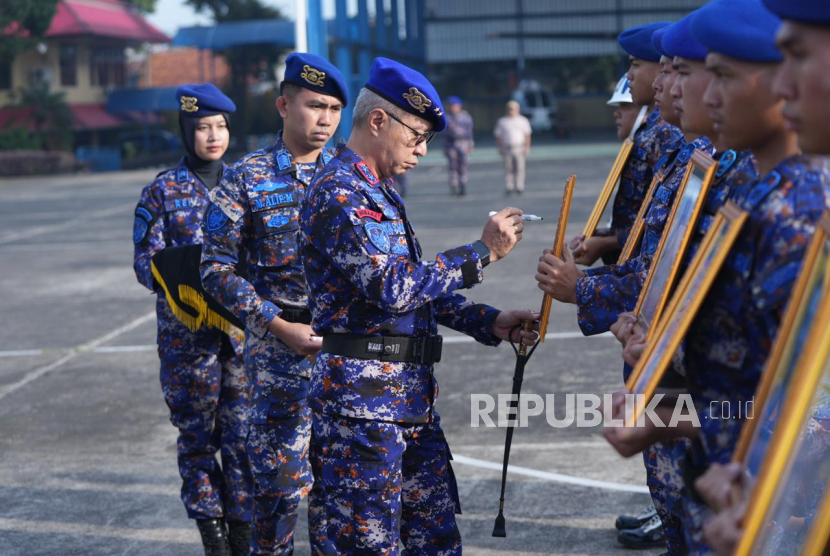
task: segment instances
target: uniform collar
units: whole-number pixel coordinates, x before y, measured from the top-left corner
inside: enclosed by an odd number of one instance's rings
[[[372,187],[378,187],[382,181],[363,159],[343,143],[339,143],[337,148],[336,157],[345,163],[353,166],[355,173],[367,184]]]

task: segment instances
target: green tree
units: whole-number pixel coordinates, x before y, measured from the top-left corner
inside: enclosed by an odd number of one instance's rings
[[[37,84],[28,89],[20,89],[15,96],[18,105],[30,109],[28,120],[33,123],[35,133],[40,136],[47,147],[60,148],[66,146],[71,136],[72,124],[72,113],[65,99],[65,92],[51,92],[46,84]]]
[[[249,115],[248,86],[249,78],[265,74],[273,74],[269,70],[277,61],[280,55],[284,53],[284,49],[265,44],[239,46],[227,49],[222,52],[227,58],[231,71],[231,89],[230,94],[237,107],[238,113],[234,119],[235,132],[241,141],[245,139],[251,119]],[[286,19],[279,9],[263,4],[261,0],[185,0],[198,12],[209,12],[216,23],[251,20]]]
[[[18,53],[33,48],[37,42],[41,39],[49,27],[56,11],[58,0],[2,0],[3,7],[0,11],[0,63],[10,63]]]
[[[155,11],[157,0],[123,0],[128,4],[132,5],[139,11],[144,14],[152,13]]]

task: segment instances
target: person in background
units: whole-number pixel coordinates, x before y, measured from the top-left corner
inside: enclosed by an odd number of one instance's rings
[[[474,148],[473,129],[473,120],[469,113],[463,109],[461,99],[456,96],[450,96],[447,101],[448,109],[446,115],[447,127],[443,135],[443,151],[449,162],[449,179],[450,191],[452,195],[462,196],[466,195],[467,171],[468,158]]]
[[[520,114],[520,107],[518,102],[511,100],[506,105],[506,115],[499,119],[494,130],[494,134],[499,152],[504,157],[506,178],[506,195],[516,194],[521,195],[525,187],[525,161],[530,149],[532,131],[529,120]]]

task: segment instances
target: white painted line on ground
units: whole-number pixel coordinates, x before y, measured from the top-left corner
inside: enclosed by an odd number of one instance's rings
[[[627,492],[649,494],[649,488],[632,485],[589,479],[556,473],[552,473],[518,466],[508,465],[508,473],[536,478],[548,481],[579,486],[609,490]],[[465,456],[453,453],[453,461],[466,465],[501,472],[503,467],[502,463],[497,463]]]
[[[608,444],[605,440],[585,441],[542,442],[540,443],[511,443],[512,449],[545,450],[549,450],[579,448],[607,448]],[[494,449],[503,450],[503,445],[475,444],[457,444],[454,443],[450,445],[453,450],[458,449],[463,450],[467,449],[472,450],[492,450]]]
[[[29,383],[58,368],[67,362],[72,360],[82,353],[89,352],[97,348],[102,344],[107,342],[122,334],[135,328],[155,317],[156,313],[152,311],[106,334],[72,350],[57,360],[47,365],[34,370],[26,374],[23,378],[16,382],[6,386],[0,390],[0,399],[15,391]]]
[[[0,351],[0,358],[7,357],[21,357],[42,355],[45,351],[41,349],[32,349],[30,350],[18,350],[4,351]]]
[[[96,348],[92,351],[95,353],[117,353],[140,352],[147,352],[152,351],[154,352],[158,350],[158,347],[155,343],[150,345],[105,346]]]
[[[122,212],[126,209],[134,206],[135,202],[131,202],[104,209],[85,213],[83,217],[75,218],[58,224],[36,227],[18,232],[10,233],[0,237],[0,245],[13,242],[22,239],[29,238],[70,227],[76,224],[86,223],[91,219],[108,216]]]

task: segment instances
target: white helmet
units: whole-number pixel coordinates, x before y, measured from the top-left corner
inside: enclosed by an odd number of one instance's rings
[[[617,106],[622,103],[633,103],[633,101],[629,85],[630,84],[629,79],[624,75],[618,82],[611,98],[607,103],[608,105]]]

